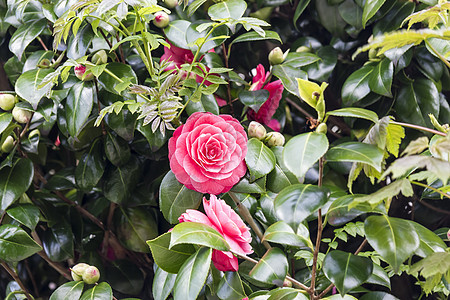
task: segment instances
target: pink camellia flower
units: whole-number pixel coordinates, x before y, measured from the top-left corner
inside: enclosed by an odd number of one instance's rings
[[[188,188],[203,193],[220,194],[228,191],[243,177],[246,172],[246,165],[244,161],[247,151],[247,136],[241,124],[235,119],[228,115],[215,115],[211,113],[200,112],[196,112],[189,117],[185,124],[176,129],[168,144],[170,165],[172,171],[180,183],[184,184]]]
[[[258,73],[253,77],[253,82],[249,90],[254,91],[262,89],[269,91],[269,97],[260,108],[256,113],[253,109],[249,109],[248,114],[248,118],[264,124],[276,131],[280,131],[281,127],[278,121],[272,118],[275,112],[278,107],[284,88],[280,80],[274,81],[269,83],[264,86],[263,85],[265,81],[269,75],[269,72],[266,73],[263,65],[259,64],[256,69]]]
[[[204,196],[203,203],[206,215],[196,210],[189,209],[178,218],[179,222],[198,222],[209,226],[213,228],[221,234],[229,245],[231,250],[237,254],[244,255],[254,253],[250,244],[252,239],[248,228],[234,210],[222,200],[211,194],[209,202]],[[213,250],[212,256],[212,260],[216,268],[221,271],[238,271],[238,260],[231,252],[225,251]]]

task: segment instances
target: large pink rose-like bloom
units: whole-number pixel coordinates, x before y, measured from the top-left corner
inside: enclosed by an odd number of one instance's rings
[[[234,210],[222,200],[211,194],[209,202],[204,196],[203,203],[206,215],[196,210],[189,209],[178,218],[179,222],[195,222],[204,224],[213,228],[221,234],[229,245],[231,250],[237,254],[244,255],[254,253],[250,244],[252,239],[248,228]],[[238,260],[231,252],[225,251],[213,250],[212,256],[212,260],[216,268],[221,271],[238,271]]]
[[[245,174],[247,169],[244,161],[247,151],[247,136],[241,124],[235,119],[228,115],[215,115],[211,113],[200,112],[196,112],[187,119],[186,123],[176,129],[168,144],[170,165],[172,171],[179,182],[183,184],[188,188],[202,193],[219,194],[229,191]]]
[[[259,64],[256,69],[258,73],[253,77],[253,82],[249,90],[254,91],[262,89],[269,91],[269,97],[260,108],[257,113],[253,109],[249,109],[248,114],[248,118],[264,124],[276,131],[280,131],[281,127],[280,123],[276,120],[271,118],[275,112],[278,107],[284,88],[280,80],[274,81],[269,83],[264,86],[263,85],[265,81],[269,75],[269,72],[266,73],[263,65]]]

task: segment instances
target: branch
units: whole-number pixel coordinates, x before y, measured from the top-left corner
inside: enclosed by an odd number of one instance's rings
[[[19,277],[13,269],[8,266],[8,264],[2,261],[0,263],[3,267],[11,276],[19,285],[25,295],[28,300],[33,300],[35,299],[31,296],[26,288]]]

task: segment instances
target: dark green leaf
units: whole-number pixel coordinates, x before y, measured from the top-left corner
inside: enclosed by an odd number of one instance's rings
[[[362,24],[364,28],[367,22],[370,18],[374,16],[384,3],[387,0],[367,0],[364,5],[363,13],[362,18]]]
[[[125,202],[129,199],[131,193],[134,189],[139,180],[141,172],[140,163],[138,159],[133,155],[128,162],[128,163],[120,167],[113,167],[108,170],[107,171],[104,178],[105,179],[103,187],[103,191],[106,198],[114,203],[121,204]]]
[[[0,259],[9,262],[17,262],[22,260],[42,250],[42,249],[22,228],[10,224],[0,225]]]
[[[219,113],[219,107],[215,98],[214,95],[208,95],[202,94],[201,97],[200,101],[196,102],[192,101],[190,101],[186,107],[186,111],[189,115],[194,113],[195,112],[210,112],[216,115],[220,114]]]
[[[343,35],[346,22],[344,21],[339,13],[338,6],[336,5],[330,5],[327,0],[317,0],[315,6],[316,4],[316,9],[321,23],[330,33],[334,35],[339,36]]]
[[[379,291],[373,291],[363,295],[359,300],[399,300],[398,298],[392,295],[385,292]]]
[[[195,44],[197,40],[202,38],[206,38],[208,31],[198,32],[197,27],[206,22],[205,20],[198,20],[191,23],[186,31],[186,41],[190,48],[194,53],[197,51],[199,45]],[[203,44],[200,50],[200,53],[205,53],[209,50],[214,48],[222,44],[225,40],[228,35],[228,28],[224,26],[216,28],[213,32],[208,38],[209,40]]]
[[[62,190],[71,189],[75,187],[75,177],[74,175],[75,171],[73,167],[69,167],[60,170],[54,175],[50,178],[45,186],[48,190]]]
[[[320,81],[327,81],[329,77],[335,68],[338,58],[338,52],[331,46],[325,46],[319,48],[316,53],[320,58],[319,61],[312,64],[304,67],[308,74],[308,78],[313,80]]]
[[[168,26],[164,28],[164,32],[167,38],[171,43],[177,47],[185,49],[189,48],[186,41],[186,32],[191,23],[189,21],[181,20],[175,20],[170,22]]]
[[[2,112],[4,113],[0,113],[0,134],[8,127],[11,122],[12,118],[12,114],[7,112]]]
[[[15,31],[11,38],[9,43],[9,47],[10,51],[14,53],[20,60],[23,53],[27,46],[37,37],[43,32],[47,25],[47,19],[39,19],[32,22],[28,22],[23,24]]]
[[[338,250],[335,250],[328,253],[325,257],[323,263],[323,270],[325,275],[336,287],[341,295],[344,296],[349,291],[359,286],[367,280],[372,273],[373,267],[372,261],[368,258],[354,255],[350,253]]]
[[[69,134],[73,137],[77,137],[80,131],[87,121],[91,112],[94,100],[94,86],[90,83],[80,81],[73,85],[68,94],[66,103],[65,107],[67,127]]]
[[[309,65],[313,63],[321,60],[321,58],[315,54],[311,53],[301,52],[303,53],[294,52],[292,53],[288,53],[288,54],[282,65],[289,66],[295,68],[303,67]]]
[[[235,43],[244,42],[257,41],[262,40],[266,40],[270,39],[279,41],[280,43],[282,42],[277,32],[271,31],[263,31],[265,32],[265,36],[264,37],[257,33],[257,32],[252,31],[240,35],[236,38],[230,43],[230,46]]]
[[[34,171],[33,164],[30,159],[17,159],[11,167],[6,167],[0,170],[0,210],[5,210],[24,193],[25,193],[31,184],[34,175]]]
[[[108,132],[105,139],[105,153],[109,161],[115,166],[119,167],[127,163],[129,159],[131,154],[130,149],[127,142],[120,137],[114,135],[110,132]]]
[[[137,78],[135,73],[130,65],[118,63],[116,62],[112,62],[107,65],[106,69],[107,69],[125,82],[129,79],[133,84],[137,84]],[[124,85],[106,72],[103,72],[98,78],[99,83],[108,91],[114,94],[126,94],[126,92],[118,93],[116,87],[118,88],[120,84]]]
[[[388,275],[384,269],[380,266],[374,263],[373,266],[373,272],[372,274],[367,281],[367,283],[376,284],[384,286],[388,288],[389,289],[391,289],[390,279]]]
[[[243,285],[238,272],[225,272],[224,276],[220,280],[217,290],[217,295],[220,299],[224,300],[228,300],[241,299],[246,297]]]
[[[49,300],[59,300],[63,299],[72,300],[78,300],[82,294],[84,286],[84,282],[82,281],[71,281],[62,285],[55,290],[51,295]]]
[[[248,141],[247,145],[248,149],[245,159],[248,168],[251,176],[251,181],[258,179],[271,172],[275,166],[276,160],[275,156],[271,150],[260,141],[255,138],[253,138]]]
[[[288,224],[283,221],[278,221],[267,228],[265,232],[262,240],[295,247],[306,247],[313,248],[312,242],[310,240],[296,234],[292,228]]]
[[[36,226],[39,221],[40,213],[39,208],[35,206],[32,204],[19,204],[11,208],[6,211],[8,215],[22,224],[26,226],[32,230],[34,230]]]
[[[301,290],[292,288],[283,287],[283,288],[274,289],[269,292],[270,297],[266,299],[269,300],[306,300],[310,298],[303,294]],[[330,299],[328,298],[323,298],[326,299]]]
[[[273,75],[277,77],[282,81],[283,85],[288,91],[294,95],[299,96],[297,81],[294,79],[299,78],[306,79],[307,75],[305,71],[301,70],[297,67],[294,67],[289,64],[282,64],[276,65],[272,67],[272,71]]]
[[[112,290],[108,283],[104,282],[102,282],[97,285],[83,293],[82,298],[81,296],[80,300],[94,300],[92,299],[99,300],[111,300],[113,299],[113,295]]]
[[[345,0],[345,1],[341,3],[338,7],[339,12],[341,17],[349,24],[359,30],[363,29],[362,28],[362,14],[363,10],[362,9],[355,1],[351,0]]]
[[[258,112],[260,108],[266,101],[269,97],[269,91],[268,91],[264,89],[254,91],[244,90],[239,93],[239,98],[242,103],[247,106],[248,106],[256,112]]]
[[[210,16],[212,20],[227,19],[232,19],[236,20],[242,17],[247,7],[247,3],[242,0],[231,0],[224,2],[220,2],[209,7],[208,11],[208,15]]]
[[[181,266],[174,284],[174,300],[195,300],[200,292],[204,284],[207,277],[210,266],[212,253],[212,249],[209,248],[202,247],[194,254]],[[188,224],[187,222],[182,224]]]
[[[72,35],[69,40],[68,45],[67,53],[67,57],[75,60],[80,58],[84,56],[90,45],[94,37],[94,33],[89,25],[85,25],[77,32],[75,36]]]
[[[387,58],[382,60],[374,67],[369,79],[369,86],[372,91],[383,96],[392,97],[391,87],[393,78],[394,69],[393,62]]]
[[[371,74],[374,68],[372,65],[366,65],[354,72],[349,76],[342,87],[341,97],[344,105],[347,106],[352,106],[352,105],[366,96],[370,93],[369,81],[371,77]]]
[[[157,129],[154,133],[152,130],[150,125],[145,125],[147,126],[142,125],[144,120],[140,119],[137,123],[136,129],[147,139],[151,151],[155,152],[161,148],[167,141],[169,138],[168,134],[164,135],[158,130]]]
[[[67,221],[57,223],[50,228],[45,231],[42,237],[42,241],[43,247],[46,253],[50,259],[57,262],[66,260],[74,257],[74,238],[71,226],[69,224]]]
[[[165,300],[170,294],[173,288],[177,275],[169,273],[158,267],[157,266],[153,281],[152,290],[152,294],[155,300]]]
[[[96,139],[91,145],[88,151],[81,158],[76,168],[75,173],[75,177],[77,185],[83,190],[88,191],[95,187],[103,175],[105,167],[105,161],[103,158],[101,143],[101,139]]]
[[[311,0],[300,0],[297,5],[296,9],[295,10],[293,21],[294,26],[297,28],[297,22],[299,18],[308,5],[309,5],[310,1]]]
[[[106,115],[105,120],[108,126],[118,135],[125,140],[129,141],[133,140],[134,135],[134,131],[136,123],[137,114],[133,114],[128,110],[121,110],[118,114],[112,113]]]
[[[128,260],[116,260],[111,262],[106,269],[106,281],[110,284],[113,289],[125,294],[132,295],[139,295],[143,288],[144,284],[144,275],[141,269],[136,265]]]
[[[41,88],[38,88],[42,81],[46,76],[54,71],[53,69],[34,69],[26,72],[21,75],[17,80],[15,86],[15,90],[18,95],[32,105],[33,109],[37,109],[39,103],[42,97],[48,93],[51,89],[51,84],[48,84]]]
[[[281,249],[277,248],[270,248],[253,268],[250,272],[249,275],[254,279],[279,286],[282,286],[286,276],[288,269],[288,262],[285,253]]]
[[[377,171],[381,172],[381,163],[383,159],[383,152],[377,147],[373,145],[357,142],[347,142],[333,147],[327,152],[326,157],[326,161],[335,161],[337,162],[342,161],[359,162],[368,164],[375,168]]]
[[[415,254],[421,257],[426,257],[430,255],[435,252],[441,252],[445,251],[446,247],[447,247],[443,240],[433,232],[419,223],[411,221],[410,223],[414,228],[418,235],[420,239],[420,244],[417,249]]]
[[[223,251],[229,251],[229,246],[222,235],[213,228],[207,225],[201,223],[187,222],[182,222],[174,227],[171,233],[171,237],[170,246],[171,249],[175,246],[179,244],[193,244],[200,245],[212,248]]]

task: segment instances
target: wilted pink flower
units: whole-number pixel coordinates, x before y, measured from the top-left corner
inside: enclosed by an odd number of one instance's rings
[[[247,151],[247,136],[242,126],[239,121],[228,115],[215,115],[211,113],[200,112],[196,112],[189,117],[184,125],[177,128],[174,133],[168,144],[170,165],[172,171],[179,182],[183,184],[188,188],[203,193],[219,194],[229,191],[245,174],[247,169],[244,161]]]
[[[269,91],[269,97],[260,108],[258,112],[256,112],[250,108],[247,114],[248,118],[264,124],[276,131],[280,131],[281,127],[278,121],[272,118],[275,112],[279,105],[280,100],[284,89],[281,80],[274,81],[269,83],[264,86],[263,85],[265,81],[269,75],[269,72],[266,73],[263,65],[259,64],[256,69],[258,73],[253,77],[253,82],[249,90],[254,91],[262,89]]]
[[[209,226],[213,228],[221,234],[229,245],[231,250],[237,254],[244,255],[254,253],[250,244],[252,239],[248,228],[234,210],[222,200],[211,194],[209,202],[204,196],[203,203],[206,215],[196,210],[188,210],[180,216],[178,220],[181,222],[198,222]],[[216,268],[221,271],[238,271],[238,263],[237,258],[231,252],[214,250],[212,256],[212,260]]]

